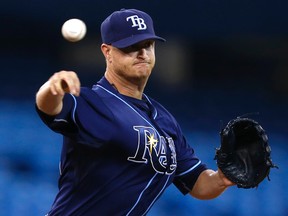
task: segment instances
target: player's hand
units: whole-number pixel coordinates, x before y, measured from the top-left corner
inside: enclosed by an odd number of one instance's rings
[[[222,179],[224,185],[227,187],[235,185],[235,183],[234,183],[227,178],[219,168],[218,167],[218,171],[217,171],[219,175],[220,179]]]
[[[62,70],[62,71],[55,73],[50,77],[49,82],[48,80],[50,90],[53,95],[63,95],[66,93],[70,93],[76,96],[79,96],[80,92],[80,85],[81,87],[80,81],[77,75],[74,71],[66,71]]]

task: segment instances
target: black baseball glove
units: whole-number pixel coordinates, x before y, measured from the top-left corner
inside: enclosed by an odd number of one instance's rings
[[[220,134],[221,140],[221,146],[216,151],[215,159],[219,168],[228,179],[234,183],[240,188],[255,188],[267,177],[270,182],[269,176],[270,168],[278,167],[272,163],[271,154],[271,149],[268,142],[268,136],[258,122],[248,118],[238,117],[230,121],[229,121],[225,128],[221,130]]]

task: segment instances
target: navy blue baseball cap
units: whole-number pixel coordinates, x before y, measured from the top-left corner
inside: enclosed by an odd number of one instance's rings
[[[142,11],[135,9],[122,9],[119,11],[115,11],[102,22],[101,27],[101,32],[102,42],[114,46],[118,48],[124,48],[144,40],[149,39],[163,41],[164,43],[165,39],[156,35],[155,34],[152,18],[146,13]]]

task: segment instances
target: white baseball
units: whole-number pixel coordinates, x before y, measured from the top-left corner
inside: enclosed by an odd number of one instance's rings
[[[82,20],[75,18],[67,20],[62,26],[62,29],[61,29],[63,37],[67,40],[71,42],[76,42],[82,39],[83,39],[86,34],[86,25]]]

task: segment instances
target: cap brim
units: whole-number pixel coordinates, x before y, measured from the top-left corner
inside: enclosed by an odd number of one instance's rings
[[[163,38],[155,35],[147,34],[141,34],[137,35],[131,35],[133,36],[114,42],[110,44],[113,46],[119,48],[124,48],[132,45],[145,40],[156,40],[164,42],[167,41]]]

